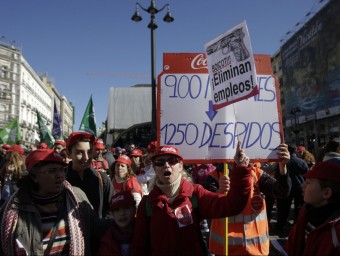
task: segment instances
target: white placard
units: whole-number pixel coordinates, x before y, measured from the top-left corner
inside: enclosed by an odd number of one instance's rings
[[[158,76],[158,96],[160,110],[159,115],[160,121],[158,129],[160,145],[173,145],[178,147],[187,162],[219,162],[233,159],[238,139],[242,142],[242,147],[251,158],[260,160],[277,159],[275,148],[282,142],[283,135],[282,124],[280,120],[280,112],[275,78],[270,74],[257,75],[257,82],[259,86],[259,94],[248,99],[233,104],[215,111],[212,106],[210,85],[207,72],[204,68],[204,61],[201,57],[200,66],[197,65],[197,56],[205,56],[201,54],[184,54],[169,54],[168,59],[166,53],[164,62],[164,72]]]
[[[234,103],[248,98],[258,94],[258,90],[256,76],[256,72],[251,44],[246,22],[244,21],[206,44],[205,47],[207,57],[208,67],[212,88],[212,100],[214,109],[216,110]]]

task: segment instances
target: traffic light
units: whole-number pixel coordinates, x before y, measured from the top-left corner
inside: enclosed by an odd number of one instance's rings
[[[316,140],[316,138],[315,134],[311,134],[313,135],[308,136],[307,140],[309,145],[314,144]]]
[[[311,136],[308,136],[308,143],[311,144],[313,140]]]
[[[314,143],[316,141],[316,137],[314,133],[312,137],[312,142]]]

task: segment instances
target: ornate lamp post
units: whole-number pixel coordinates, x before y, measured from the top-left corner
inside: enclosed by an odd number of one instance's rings
[[[167,12],[162,21],[169,23],[175,21],[170,12],[169,4],[165,4],[162,8],[158,9],[156,8],[155,1],[151,0],[149,8],[145,8],[137,2],[136,5],[136,9],[134,14],[131,18],[133,21],[138,22],[142,20],[142,18],[139,13],[138,8],[139,7],[144,11],[150,14],[150,23],[147,25],[151,32],[151,77],[152,99],[152,113],[151,136],[151,140],[156,140],[156,127],[157,123],[156,114],[156,85],[155,62],[155,38],[154,31],[158,27],[155,21],[155,15],[163,10],[167,7]]]
[[[299,129],[297,127],[297,114],[301,112],[301,110],[297,107],[291,109],[290,114],[294,116],[294,126],[293,131],[295,135],[295,144],[298,145],[298,137]]]

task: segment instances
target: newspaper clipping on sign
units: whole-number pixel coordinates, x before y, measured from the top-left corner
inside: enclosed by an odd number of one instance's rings
[[[257,84],[255,65],[247,26],[245,21],[224,33],[213,40],[204,45],[207,57],[208,67],[212,92],[213,108],[216,110],[234,103],[248,98],[257,95],[259,92]]]

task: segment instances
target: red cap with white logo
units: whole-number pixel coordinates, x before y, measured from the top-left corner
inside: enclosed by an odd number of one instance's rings
[[[111,210],[114,210],[121,207],[125,207],[131,205],[135,205],[136,203],[130,191],[121,191],[117,193],[111,198],[110,205]]]
[[[165,145],[166,146],[162,146],[158,147],[156,151],[155,150],[155,155],[150,159],[153,160],[159,156],[162,155],[173,155],[183,160],[182,156],[180,154],[179,149],[173,146],[169,146]]]
[[[124,155],[120,155],[115,162],[122,163],[127,165],[131,165],[131,161],[129,157],[129,156],[122,154]]]

